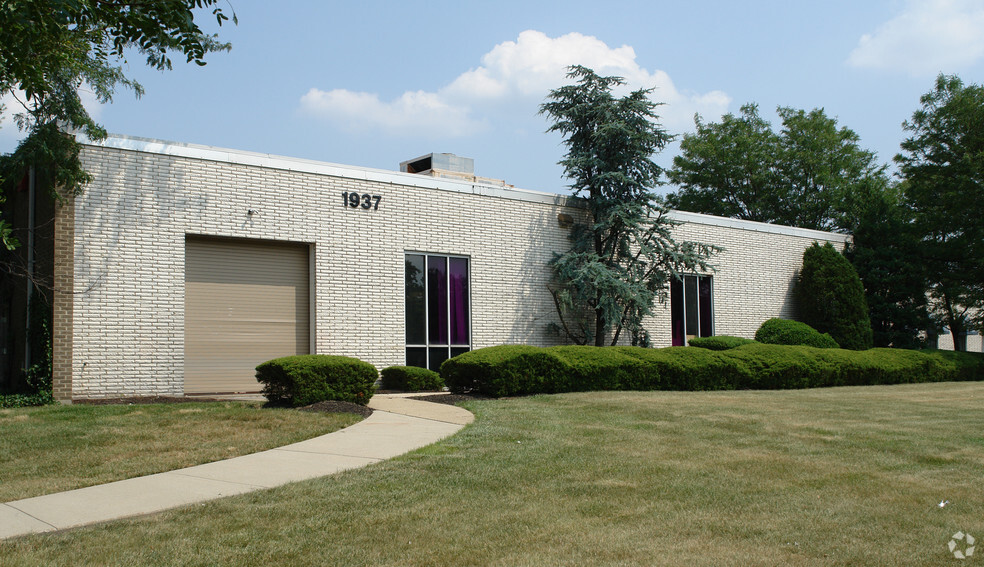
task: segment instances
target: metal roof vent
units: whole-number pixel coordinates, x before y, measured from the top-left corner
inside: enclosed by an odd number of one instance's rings
[[[432,153],[414,159],[401,162],[400,167],[401,172],[425,175],[438,178],[447,178],[494,186],[513,187],[502,180],[489,178],[479,177],[474,174],[474,159],[463,157],[448,153]]]
[[[461,157],[448,153],[433,153],[400,163],[400,171],[409,173],[426,174],[434,176],[440,176],[437,172],[456,174],[463,176],[472,176],[474,172],[474,162],[472,158]]]

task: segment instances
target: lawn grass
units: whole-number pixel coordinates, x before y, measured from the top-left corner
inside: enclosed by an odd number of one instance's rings
[[[477,422],[451,438],[408,455],[359,470],[147,517],[64,532],[0,542],[3,565],[73,564],[244,565],[936,565],[956,562],[946,547],[957,530],[984,538],[984,411],[984,383],[973,382],[782,391],[585,393],[473,402],[466,406],[477,414]]]
[[[330,414],[281,409],[261,408],[258,403],[240,402],[191,403],[131,405],[54,405],[34,408],[0,409],[0,502],[4,502],[176,469],[273,448],[338,430],[361,420],[354,414]]]

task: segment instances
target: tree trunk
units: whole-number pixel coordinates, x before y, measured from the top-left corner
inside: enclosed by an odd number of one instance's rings
[[[954,305],[950,298],[944,295],[947,322],[952,339],[954,351],[966,352],[966,322],[961,314],[958,314]]]
[[[605,339],[606,335],[605,330],[605,326],[606,322],[601,310],[597,308],[596,312],[595,331],[595,346],[605,346]]]
[[[958,334],[954,334],[953,339],[954,349],[955,351],[966,352],[967,350],[967,336],[965,332],[962,332]]]

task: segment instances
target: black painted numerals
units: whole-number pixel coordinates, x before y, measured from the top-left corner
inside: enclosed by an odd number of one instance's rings
[[[378,210],[381,195],[360,194],[353,192],[343,192],[342,194],[344,206],[351,208],[360,208],[367,210]]]

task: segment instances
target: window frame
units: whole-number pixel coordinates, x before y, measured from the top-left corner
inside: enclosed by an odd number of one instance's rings
[[[425,368],[432,368],[432,352],[436,349],[445,349],[445,355],[441,361],[471,350],[474,340],[473,325],[472,290],[473,274],[471,257],[466,255],[405,250],[404,255],[404,272],[403,276],[404,288],[404,361],[406,365],[411,366],[410,349],[423,349],[424,354]],[[411,256],[423,257],[423,263],[423,343],[409,343],[408,338],[410,328],[407,285],[407,267]],[[429,265],[431,258],[439,258],[444,260],[444,295],[446,324],[445,329],[447,340],[446,344],[432,343],[431,332],[431,302]],[[464,306],[466,311],[465,316],[467,323],[467,343],[454,342],[452,308],[451,263],[453,259],[464,260],[467,275]]]
[[[694,278],[694,286],[697,296],[694,302],[697,307],[695,318],[697,333],[691,336],[698,337],[715,336],[714,277],[709,274],[688,273],[679,275],[672,280],[670,285],[671,341],[671,346],[687,346],[689,340],[687,330],[688,316],[687,278]],[[702,282],[706,282],[708,290],[707,306],[709,311],[708,321],[709,333],[703,334],[701,295]]]

